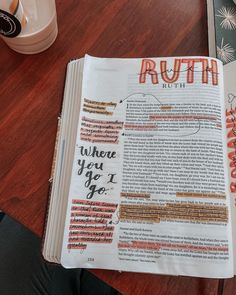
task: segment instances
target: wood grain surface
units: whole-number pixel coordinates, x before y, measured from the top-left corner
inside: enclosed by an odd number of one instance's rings
[[[208,55],[206,2],[201,0],[100,0],[56,0],[59,30],[59,34],[54,44],[45,52],[35,55],[22,55],[12,51],[0,40],[0,177],[0,208],[14,218],[28,227],[38,235],[42,237],[48,197],[50,169],[53,155],[58,115],[61,109],[66,65],[70,59],[82,57],[86,53],[96,56],[107,57],[143,57],[203,55]],[[171,294],[210,295],[217,294],[219,280],[165,276],[97,270],[95,274],[125,294]],[[233,279],[231,280],[227,290],[232,290]]]

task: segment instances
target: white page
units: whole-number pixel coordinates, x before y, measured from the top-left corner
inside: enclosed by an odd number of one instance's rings
[[[228,277],[233,275],[230,211],[229,206],[229,186],[227,180],[226,147],[222,68],[221,63],[214,59],[186,57],[182,58],[140,59],[102,59],[85,56],[81,110],[67,213],[61,263],[66,267],[101,268],[145,272],[208,277]]]
[[[230,196],[232,204],[231,209],[232,207],[232,222],[233,234],[234,256],[234,268],[236,271],[236,247],[235,249],[236,241],[236,233],[235,235],[236,227],[236,217],[235,219],[236,213],[236,118],[236,61],[228,64],[224,66],[225,101],[226,105],[226,119],[227,141],[227,157],[229,169],[229,177],[230,181],[229,185],[230,189]]]

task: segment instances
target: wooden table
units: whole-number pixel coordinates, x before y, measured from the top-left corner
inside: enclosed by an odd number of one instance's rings
[[[66,64],[71,58],[81,57],[86,53],[96,56],[107,57],[150,57],[180,55],[208,55],[206,2],[201,0],[100,0],[56,0],[57,6],[59,30],[58,38],[51,48],[43,53],[32,56],[26,56],[13,52],[0,40],[0,167],[0,208],[14,218],[28,227],[38,235],[42,236],[48,197],[49,179],[55,140],[57,121],[62,101]],[[96,270],[95,274],[125,294],[173,294],[210,295],[220,293],[232,295],[235,284],[234,280],[225,280],[224,289],[220,280],[164,276]]]

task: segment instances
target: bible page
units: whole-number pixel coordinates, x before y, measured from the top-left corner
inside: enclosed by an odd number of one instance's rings
[[[229,188],[226,160],[226,140],[222,64],[214,58],[196,57],[117,59],[97,58],[85,56],[80,116],[74,158],[62,253],[62,263],[65,267],[98,268],[128,271],[223,278],[233,275]]]
[[[225,95],[226,117],[227,142],[227,156],[229,171],[229,175],[230,183],[229,183],[231,203],[232,215],[232,225],[234,253],[234,263],[235,275],[236,273],[236,77],[235,79],[236,73],[236,61],[224,65],[224,77]]]

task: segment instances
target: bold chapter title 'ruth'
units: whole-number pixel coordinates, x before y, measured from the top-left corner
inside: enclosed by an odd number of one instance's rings
[[[146,83],[146,78],[150,76],[152,84],[159,84],[159,77],[166,83],[173,83],[177,82],[180,76],[180,73],[186,73],[186,83],[190,84],[194,83],[195,73],[200,71],[202,74],[202,84],[209,84],[209,75],[211,80],[212,85],[218,85],[218,71],[217,60],[211,59],[209,63],[208,59],[202,58],[175,58],[173,68],[168,68],[167,61],[163,60],[157,66],[156,62],[152,59],[143,59],[141,64],[141,68],[139,76],[139,83]],[[183,69],[183,64],[185,66]]]

